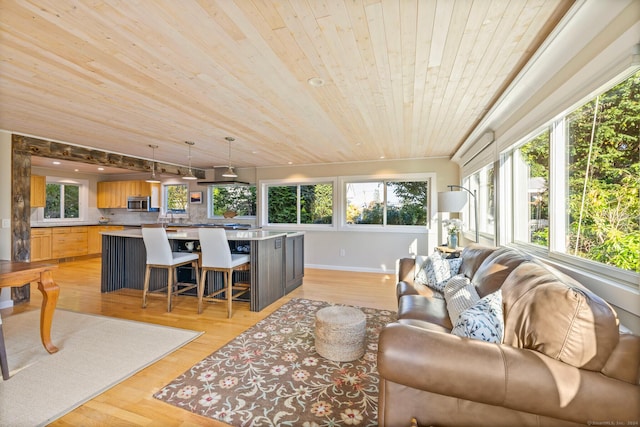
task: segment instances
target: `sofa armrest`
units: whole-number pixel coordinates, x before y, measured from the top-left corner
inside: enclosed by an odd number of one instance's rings
[[[640,400],[640,387],[604,376],[600,373],[576,368],[534,351],[458,337],[453,335],[404,324],[392,323],[380,333],[378,356],[378,369],[382,379],[417,389],[458,398],[581,423],[606,420],[637,420],[637,404]]]
[[[409,284],[409,285],[413,285],[414,281],[415,271],[415,258],[402,258],[397,260],[397,264],[396,268],[397,274],[396,283],[403,281]]]

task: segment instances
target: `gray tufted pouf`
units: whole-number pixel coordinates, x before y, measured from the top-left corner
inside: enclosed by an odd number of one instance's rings
[[[365,313],[353,307],[337,306],[331,306],[320,309],[316,314],[315,333],[315,345],[317,353],[329,360],[342,362],[351,361],[359,358],[365,353],[366,319]]]

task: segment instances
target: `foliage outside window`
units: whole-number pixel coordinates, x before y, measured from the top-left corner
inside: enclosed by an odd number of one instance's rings
[[[210,212],[215,216],[224,216],[224,212],[231,211],[235,212],[237,216],[256,216],[256,186],[218,186],[214,185],[209,187]]]
[[[46,202],[44,210],[44,218],[49,219],[76,219],[80,218],[80,186],[75,184],[46,183]]]
[[[566,117],[567,141],[568,198],[566,208],[568,215],[566,234],[566,253],[629,270],[640,272],[640,107],[640,72],[636,72],[633,76],[572,112]]]
[[[514,168],[519,177],[515,191],[516,203],[520,204],[520,211],[527,211],[526,222],[520,222],[520,216],[516,221],[517,239],[548,248],[549,240],[549,169],[550,135],[549,128],[529,140],[517,149],[515,155],[516,162]]]
[[[333,184],[328,183],[312,184],[271,185],[267,187],[267,207],[268,223],[273,224],[333,224]]]
[[[165,204],[165,212],[170,213],[185,213],[187,208],[188,196],[188,186],[185,184],[170,184],[164,186],[165,192],[164,196]]]
[[[560,253],[640,273],[640,70],[629,78],[609,90],[603,92],[568,114],[552,122],[547,130],[530,139],[513,151],[513,239],[545,247],[553,253]],[[553,186],[548,185],[552,178]]]
[[[410,225],[427,226],[427,203],[428,185],[427,181],[383,181],[352,182],[346,183],[346,207],[345,218],[347,224],[400,225]]]

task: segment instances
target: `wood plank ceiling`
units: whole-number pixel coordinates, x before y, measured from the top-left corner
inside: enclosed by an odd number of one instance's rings
[[[155,160],[184,165],[188,163],[186,139],[196,143],[192,151],[192,166],[205,169],[228,164],[229,152],[225,136],[233,136],[231,163],[237,167],[248,167],[451,156],[569,7],[569,0],[139,0],[1,0],[0,7],[0,129],[151,159],[150,143],[158,145]],[[307,83],[314,76],[325,82],[319,87]]]

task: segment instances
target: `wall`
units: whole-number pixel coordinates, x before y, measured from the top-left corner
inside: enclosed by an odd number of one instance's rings
[[[12,159],[11,142],[11,133],[0,130],[0,219],[5,220],[10,220],[11,216],[11,163]],[[0,260],[11,260],[11,227],[0,227]],[[13,306],[11,299],[11,288],[4,288],[0,293],[0,308],[5,308]]]
[[[370,272],[395,272],[395,259],[431,253],[442,237],[437,214],[433,217],[432,227],[411,233],[399,232],[371,232],[338,230],[324,231],[305,231],[305,267]],[[436,175],[435,184],[437,192],[446,190],[446,185],[459,183],[459,168],[455,163],[443,158],[425,159],[365,162],[337,164],[293,166],[268,168],[256,168],[256,183],[267,180],[373,175],[381,177],[417,173],[432,173]]]

